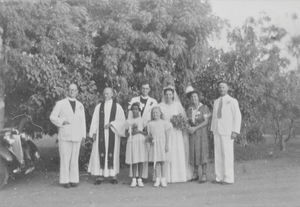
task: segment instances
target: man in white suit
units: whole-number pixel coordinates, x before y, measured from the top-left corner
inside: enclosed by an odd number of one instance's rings
[[[76,100],[76,96],[78,95],[78,87],[74,84],[69,85],[68,97],[64,99],[57,102],[50,116],[51,122],[58,127],[58,140],[60,160],[60,174],[59,183],[63,185],[65,188],[74,187],[78,186],[79,180],[79,169],[78,165],[79,153],[82,139],[84,139],[86,135],[86,129],[85,112],[83,104]]]
[[[234,141],[240,132],[241,122],[241,115],[238,102],[236,99],[228,95],[228,84],[225,82],[220,82],[218,86],[220,97],[214,101],[213,114],[212,119],[211,130],[214,135],[214,143],[215,165],[215,170],[216,178],[215,182],[223,184],[234,184]]]
[[[132,104],[136,102],[137,102],[140,104],[141,116],[145,123],[146,123],[151,120],[151,110],[153,106],[157,105],[157,101],[149,96],[150,88],[150,86],[148,82],[143,82],[141,86],[141,95],[136,97],[133,97],[129,103],[128,109],[130,109]],[[132,115],[131,111],[129,111],[128,117],[131,117]]]
[[[133,97],[129,103],[128,109],[130,109],[132,104],[136,102],[138,102],[140,106],[141,116],[144,122],[144,124],[147,124],[151,119],[151,110],[156,104],[157,106],[157,101],[149,96],[150,88],[150,84],[147,82],[143,82],[141,85],[141,95],[136,97]],[[138,170],[135,174],[145,179],[148,177],[148,163],[144,163],[143,166],[143,175],[138,175]],[[128,118],[132,118],[132,113],[133,112],[129,111],[128,116]],[[131,178],[133,175],[132,170],[130,167],[130,174]],[[138,180],[139,185],[141,186],[142,184],[142,180]]]

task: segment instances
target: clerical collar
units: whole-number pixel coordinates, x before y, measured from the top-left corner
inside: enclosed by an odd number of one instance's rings
[[[67,97],[68,100],[71,101],[76,101],[76,98]]]
[[[109,103],[113,101],[112,99],[108,99],[110,100],[105,100],[106,103]]]
[[[140,97],[145,100],[146,100],[150,97],[148,96],[143,96],[141,95]]]

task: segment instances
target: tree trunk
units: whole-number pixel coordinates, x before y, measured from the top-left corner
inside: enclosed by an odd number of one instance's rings
[[[0,128],[1,130],[4,126],[5,114],[5,101],[4,103],[5,96],[5,92],[4,75],[4,57],[3,42],[2,38],[3,30],[0,26]]]
[[[275,121],[276,125],[275,125],[277,129],[276,128],[277,133],[276,131],[279,146],[281,151],[285,151],[286,149],[286,144],[283,133],[282,134],[280,123],[279,118],[276,118]]]

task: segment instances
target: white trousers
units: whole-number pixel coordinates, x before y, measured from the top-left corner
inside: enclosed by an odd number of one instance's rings
[[[60,184],[73,183],[78,183],[79,181],[79,154],[81,142],[76,142],[59,140],[59,144],[60,164],[60,175],[59,182]]]
[[[225,135],[227,136],[216,134],[214,134],[214,149],[215,163],[215,167],[216,181],[219,182],[223,181],[229,183],[234,183],[234,152],[233,145],[234,147],[234,142],[231,138],[231,136]]]

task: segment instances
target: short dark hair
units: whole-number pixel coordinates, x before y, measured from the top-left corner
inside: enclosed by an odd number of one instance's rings
[[[145,81],[147,80],[143,81],[142,81],[140,85],[140,87],[141,87],[145,85],[149,85],[150,87],[150,85],[149,81]]]
[[[224,83],[228,86],[229,86],[229,82],[225,80],[219,80],[217,83],[217,85],[221,85],[219,84]]]

